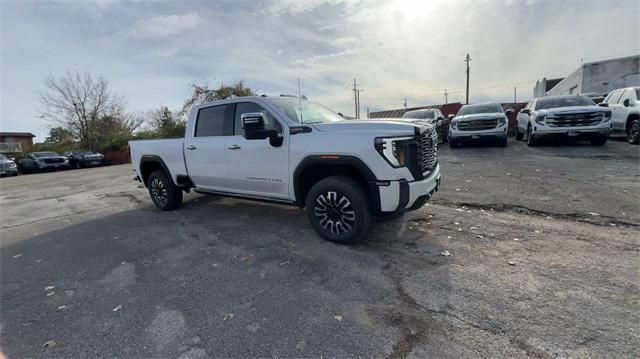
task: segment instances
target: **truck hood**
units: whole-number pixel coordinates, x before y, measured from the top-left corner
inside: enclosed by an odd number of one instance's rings
[[[433,127],[429,125],[413,123],[407,119],[393,118],[388,119],[364,120],[348,120],[316,124],[311,125],[319,131],[324,132],[366,132],[392,136],[410,136],[415,134],[414,127]]]
[[[502,113],[495,112],[497,113],[484,113],[472,114],[460,116],[456,116],[453,120],[464,122],[462,121],[481,120],[485,120],[498,118],[506,116]]]
[[[565,107],[545,109],[535,111],[539,114],[554,114],[575,113],[581,113],[602,112],[606,112],[606,108],[601,107],[597,106],[573,106],[569,107]]]

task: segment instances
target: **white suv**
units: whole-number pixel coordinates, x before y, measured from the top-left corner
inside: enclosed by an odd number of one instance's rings
[[[199,105],[191,111],[184,139],[130,141],[132,163],[137,178],[145,184],[155,205],[163,210],[177,209],[182,200],[182,191],[193,191],[296,205],[305,208],[313,228],[325,239],[342,243],[355,241],[363,237],[370,227],[371,217],[394,218],[409,210],[420,208],[440,186],[440,171],[436,156],[437,136],[432,125],[392,121],[347,120],[323,106],[309,101],[290,97],[260,97],[237,98]]]
[[[630,87],[612,91],[604,100],[600,105],[611,109],[612,113],[612,136],[619,135],[626,136],[627,141],[631,144],[640,144],[640,137],[639,133],[640,123],[640,87]]]

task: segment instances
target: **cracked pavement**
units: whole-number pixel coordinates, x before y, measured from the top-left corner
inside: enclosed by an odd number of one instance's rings
[[[134,181],[128,165],[0,179],[0,324],[1,349],[10,358],[68,357],[195,358],[220,357],[319,357],[446,358],[477,357],[539,358],[572,357],[640,357],[639,204],[639,147],[612,140],[603,147],[550,145],[533,149],[511,139],[507,148],[477,146],[439,150],[444,186],[428,205],[397,220],[375,225],[367,241],[353,246],[342,246],[323,241],[312,231],[301,209],[189,193],[182,208],[170,213],[155,210],[144,188]],[[56,341],[54,347],[42,347],[49,340]]]

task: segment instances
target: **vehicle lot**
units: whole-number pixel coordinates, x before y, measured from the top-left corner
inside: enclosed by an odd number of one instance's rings
[[[24,357],[351,357],[640,357],[640,292],[639,263],[640,191],[639,148],[613,139],[603,147],[553,145],[531,148],[510,138],[506,148],[476,146],[452,149],[441,146],[440,155],[444,186],[429,205],[407,215],[404,219],[374,226],[367,242],[350,247],[323,241],[311,229],[303,212],[295,208],[194,194],[186,195],[183,207],[175,212],[159,212],[152,204],[145,189],[134,181],[128,165],[0,179],[1,251],[2,350],[11,358]],[[51,349],[42,345],[51,339],[57,343]]]

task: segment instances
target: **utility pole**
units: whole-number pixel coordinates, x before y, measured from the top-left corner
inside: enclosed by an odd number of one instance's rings
[[[356,114],[356,119],[360,119],[360,92],[364,90],[358,89],[357,92],[356,100],[357,106],[356,104],[357,109]]]
[[[370,111],[368,106],[367,108],[367,119],[371,118],[370,117]]]
[[[445,104],[448,104],[448,96],[446,88],[444,90]]]
[[[517,89],[518,88],[514,87],[514,106],[517,102]]]
[[[355,118],[358,118],[358,106],[359,108],[358,99],[358,93],[356,80],[354,77],[353,82],[354,99],[355,113]]]
[[[465,60],[464,60],[466,63],[466,104],[469,104],[469,76],[470,70],[469,63],[471,60],[469,53],[468,52]]]
[[[407,109],[407,100],[408,99],[404,98],[404,108]]]

